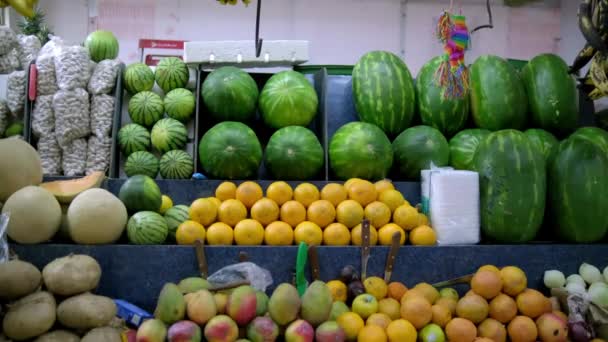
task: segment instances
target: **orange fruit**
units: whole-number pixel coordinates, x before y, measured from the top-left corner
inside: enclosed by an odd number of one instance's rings
[[[510,341],[515,342],[527,342],[536,341],[538,335],[538,331],[535,322],[530,318],[526,316],[517,316],[507,325],[507,331]]]
[[[351,186],[355,183],[359,181],[360,181],[364,180],[360,178],[351,178],[344,182],[343,186],[347,192],[349,191],[350,187]]]
[[[215,195],[220,201],[224,201],[230,199],[235,199],[236,197],[236,193],[237,187],[235,183],[227,181],[226,181],[224,182],[223,182],[216,188]]]
[[[312,203],[320,198],[320,194],[318,188],[314,185],[310,183],[300,183],[294,190],[293,195],[293,199],[301,203],[306,207],[308,207]]]
[[[371,224],[376,227],[381,227],[390,222],[391,216],[391,211],[389,207],[385,204],[378,201],[374,201],[366,206],[364,211],[365,215],[365,218],[369,219]]]
[[[354,227],[351,231],[351,243],[354,245],[361,246],[362,244],[362,226],[363,225],[359,224],[358,225]],[[370,246],[374,246],[377,245],[378,239],[378,234],[375,228],[376,227],[374,227],[370,225]]]
[[[402,300],[401,307],[401,317],[406,320],[412,323],[416,329],[421,329],[431,321],[432,317],[432,307],[430,303],[425,298],[420,296],[415,296],[417,297],[405,298]]]
[[[432,304],[434,304],[436,300],[440,297],[438,290],[434,287],[428,283],[422,282],[423,283],[419,283],[411,290],[420,291],[427,300]]]
[[[340,223],[344,224],[346,227],[351,228],[361,223],[364,217],[364,210],[362,206],[357,202],[353,200],[347,200],[340,203],[336,208],[336,220]]]
[[[343,185],[336,183],[329,183],[322,188],[320,195],[322,200],[326,200],[330,202],[335,206],[347,199],[347,193]]]
[[[332,296],[333,301],[337,301],[346,302],[348,293],[348,290],[346,284],[339,280],[334,280],[327,282],[327,284],[326,284],[329,289]]]
[[[406,286],[402,283],[398,282],[391,282],[388,285],[387,291],[388,297],[392,298],[398,301],[400,301],[403,296],[408,290]]]
[[[225,223],[230,226],[233,227],[239,222],[247,217],[247,210],[245,206],[239,201],[235,199],[228,199],[222,203],[218,209],[218,217],[217,217],[219,221]]]
[[[456,312],[457,300],[451,297],[440,297],[435,303],[435,305],[442,305],[449,309],[452,316],[456,316]]]
[[[333,222],[334,222],[336,214],[335,208],[331,202],[327,200],[317,200],[310,204],[307,209],[307,220],[315,223],[322,228],[326,227]]]
[[[209,197],[205,198],[207,199],[213,203],[219,208],[220,204],[221,206],[222,201],[215,197]]]
[[[283,245],[284,246],[293,244],[293,231],[292,227],[288,224],[284,222],[280,221],[275,221],[266,226],[264,234],[264,240],[267,245],[279,246]]]
[[[392,298],[382,298],[378,303],[378,312],[383,313],[390,317],[393,320],[401,318],[400,309],[400,302]]]
[[[347,340],[355,340],[357,337],[360,331],[365,325],[364,321],[360,316],[353,312],[346,312],[337,317],[336,321],[340,327],[344,330]]]
[[[466,319],[460,318],[453,318],[445,327],[445,331],[448,341],[470,342],[474,341],[477,336],[477,329],[475,325],[470,321]]]
[[[299,202],[292,200],[286,202],[281,206],[280,211],[280,217],[281,221],[288,223],[290,226],[295,227],[300,223],[306,220],[306,208]]]
[[[364,180],[354,182],[348,189],[348,195],[349,199],[355,200],[364,207],[371,203],[377,199],[377,192],[375,186],[371,182]]]
[[[357,342],[387,342],[387,337],[385,331],[382,327],[375,325],[367,325],[362,328],[357,337]]]
[[[255,182],[251,181],[245,181],[238,186],[236,190],[236,194],[235,195],[237,200],[241,201],[248,209],[252,207],[254,203],[263,197],[263,191],[260,185]]]
[[[486,300],[482,297],[478,295],[473,293],[474,294],[466,295],[459,300],[457,304],[456,309],[457,316],[463,318],[467,319],[476,324],[480,323],[487,318],[489,311],[489,306]]]
[[[410,233],[409,238],[412,245],[424,245],[426,246],[435,245],[437,241],[437,238],[434,230],[430,226],[422,225],[424,226],[419,226],[413,229]]]
[[[166,195],[162,195],[161,200],[162,198],[161,204],[161,208],[160,206],[159,213],[162,215],[164,215],[167,210],[172,207],[173,207],[173,203],[172,199],[168,196]]]
[[[205,230],[203,226],[199,223],[191,220],[187,220],[179,225],[176,231],[176,238],[177,244],[182,245],[192,245],[197,240],[205,241]]]
[[[424,225],[429,225],[429,221],[427,216],[423,213],[418,213],[418,218],[417,222],[416,227]]]
[[[450,311],[448,307],[441,305],[436,304],[432,306],[432,321],[433,323],[438,325],[443,328],[445,327],[448,322],[452,319],[452,316]]]
[[[515,266],[505,266],[500,271],[501,277],[503,284],[503,291],[504,293],[513,297],[518,295],[518,294],[526,289],[527,285],[527,278],[524,272],[519,268]]]
[[[387,190],[394,190],[395,188],[391,180],[389,179],[383,179],[374,183],[374,185],[378,194],[379,194]]]
[[[387,245],[387,246],[392,244],[392,238],[395,233],[399,233],[401,237],[400,238],[400,243],[402,246],[405,242],[407,237],[407,233],[400,227],[396,224],[390,223],[383,226],[378,230],[379,240],[380,245]]]
[[[402,319],[398,319],[393,321],[392,321],[386,329],[387,334],[389,342],[417,342],[417,333],[416,329],[409,321]]]
[[[332,223],[323,230],[323,245],[344,246],[349,245],[351,240],[351,236],[350,232],[346,226],[340,223]]]
[[[507,334],[506,327],[500,322],[492,318],[488,318],[478,325],[477,329],[478,333],[478,337],[488,338],[492,341],[501,342],[506,342]]]
[[[371,277],[367,277],[363,282],[366,293],[373,295],[378,301],[386,297],[388,290],[387,285],[382,278],[377,277],[373,276]]]
[[[206,198],[200,198],[191,203],[189,210],[189,215],[191,220],[198,222],[204,226],[208,225],[216,221],[218,209],[214,202]]]
[[[493,265],[491,265],[487,264],[489,265],[484,265],[478,268],[477,272],[482,271],[482,270],[494,272],[500,276],[500,269]]]
[[[383,313],[373,313],[368,317],[366,321],[366,325],[375,325],[381,327],[382,329],[386,329],[392,320],[389,316]]]
[[[393,222],[397,224],[402,228],[407,231],[417,227],[418,225],[418,210],[415,208],[407,204],[403,204],[395,209],[393,213]]]
[[[494,319],[502,323],[507,323],[513,319],[517,314],[517,305],[514,299],[507,295],[501,293],[489,302],[489,316]]]
[[[387,205],[392,213],[398,207],[405,204],[409,204],[398,190],[393,189],[389,189],[382,192],[379,192],[378,197],[378,201],[379,201]]]
[[[502,288],[502,282],[499,274],[492,271],[487,270],[483,270],[475,273],[473,277],[470,282],[471,288],[474,292],[489,300],[497,296],[501,292]]]
[[[312,222],[308,221],[304,221],[297,225],[294,231],[295,243],[300,245],[300,242],[305,242],[308,246],[315,245],[321,245],[323,238],[323,233],[320,227],[316,224]]]
[[[257,221],[252,219],[245,219],[236,224],[234,228],[234,238],[237,245],[262,245],[264,238],[264,229],[262,225]]]
[[[283,181],[277,181],[270,184],[266,190],[266,197],[273,200],[280,206],[286,202],[292,199],[293,193],[291,186],[287,183]]]
[[[278,220],[280,211],[279,207],[276,202],[268,198],[262,198],[254,203],[254,204],[251,208],[251,218],[256,220],[265,226],[277,220]]]
[[[233,241],[233,231],[232,227],[222,222],[216,222],[207,228],[206,235],[207,243],[210,245],[232,245]]]
[[[536,290],[527,288],[523,291],[517,295],[516,300],[517,307],[520,313],[523,315],[534,319],[547,312],[548,311],[550,312],[551,306],[548,298],[547,298],[540,292]]]

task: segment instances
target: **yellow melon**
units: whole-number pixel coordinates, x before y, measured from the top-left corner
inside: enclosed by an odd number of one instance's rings
[[[36,150],[26,142],[16,137],[0,139],[0,160],[4,161],[0,165],[0,202],[4,202],[15,192],[20,189],[29,185],[39,185],[42,181],[43,173],[40,158]]]
[[[87,176],[81,178],[75,179],[45,182],[39,185],[53,194],[61,204],[70,204],[76,196],[86,190],[93,188],[99,188],[104,180],[105,178],[105,173],[101,171],[96,171]]]

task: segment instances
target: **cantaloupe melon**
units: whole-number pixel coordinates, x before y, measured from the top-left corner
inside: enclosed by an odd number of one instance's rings
[[[29,185],[37,185],[42,182],[43,174],[40,158],[36,150],[29,143],[15,137],[0,139],[0,174],[0,202],[6,201],[13,193],[22,188]]]
[[[79,194],[88,189],[100,187],[105,178],[105,173],[101,171],[96,171],[87,176],[76,179],[45,182],[39,185],[52,193],[61,204],[68,204]]]
[[[127,210],[125,206],[120,199],[105,189],[96,188],[86,190],[75,197],[68,209],[67,216],[67,223],[70,236],[74,242],[81,244],[107,244],[112,243],[119,239],[123,232],[126,226],[128,217]]]
[[[10,215],[7,232],[9,237],[16,242],[23,244],[34,244],[43,242],[52,238],[58,230],[61,222],[61,208],[58,202],[52,194],[46,190],[37,186],[26,186],[12,194],[5,203],[2,209],[2,213],[7,213]]]

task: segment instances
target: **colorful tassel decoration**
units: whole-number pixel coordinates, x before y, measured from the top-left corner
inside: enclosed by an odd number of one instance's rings
[[[437,29],[437,37],[444,45],[444,60],[436,72],[435,76],[435,80],[438,85],[445,88],[443,94],[444,98],[461,98],[468,95],[469,83],[468,70],[464,61],[464,51],[469,47],[469,33],[464,16],[451,14],[450,12],[444,11],[438,20]]]

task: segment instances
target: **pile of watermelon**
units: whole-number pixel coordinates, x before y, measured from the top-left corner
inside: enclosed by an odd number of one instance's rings
[[[192,156],[184,150],[188,141],[188,133],[187,126],[193,118],[196,106],[196,99],[192,91],[186,88],[189,77],[189,69],[181,59],[174,57],[166,57],[161,59],[155,70],[142,63],[133,63],[125,69],[123,77],[126,90],[131,96],[128,103],[128,111],[131,122],[123,125],[118,134],[118,141],[121,151],[125,158],[124,170],[127,176],[144,175],[155,179],[159,173],[162,178],[169,179],[189,179],[194,171],[194,164]],[[156,82],[162,92],[152,91]],[[163,98],[159,93],[165,94]]]

